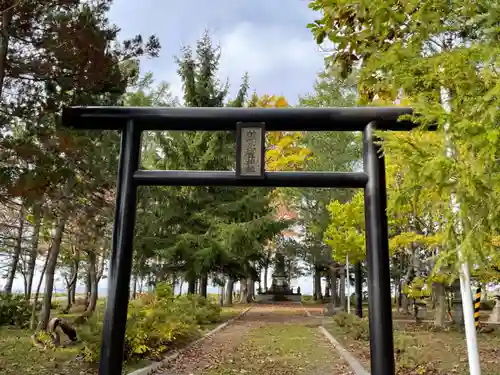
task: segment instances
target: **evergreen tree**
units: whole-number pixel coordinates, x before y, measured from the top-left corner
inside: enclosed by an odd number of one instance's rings
[[[26,211],[39,212],[44,201],[47,224],[53,225],[54,232],[47,260],[44,301],[40,322],[40,328],[46,328],[50,312],[50,303],[55,271],[65,228],[71,215],[91,203],[104,209],[102,196],[111,191],[114,182],[105,167],[115,166],[118,142],[115,135],[105,134],[91,136],[87,133],[70,131],[59,127],[60,110],[66,105],[116,104],[125,90],[130,77],[120,69],[123,62],[145,54],[156,55],[159,48],[158,40],[152,36],[145,44],[140,36],[119,45],[116,39],[118,28],[109,24],[105,16],[111,4],[110,0],[84,1],[71,0],[61,1],[3,1],[0,43],[0,86],[2,109],[0,120],[2,131],[0,146],[0,180],[4,199],[22,201]],[[37,244],[33,244],[30,272],[34,272]],[[15,252],[9,275],[15,276],[17,264]]]
[[[184,187],[182,188],[162,188],[168,199],[166,211],[162,227],[168,231],[168,235],[164,235],[157,251],[171,273],[182,273],[188,282],[188,293],[195,293],[197,279],[200,283],[200,295],[206,296],[208,278],[219,279],[221,274],[230,276],[232,282],[239,278],[257,280],[254,262],[258,261],[263,243],[281,228],[270,216],[271,211],[266,189],[245,189],[230,187]],[[235,140],[233,132],[172,132],[160,134],[157,140],[162,155],[152,162],[155,169],[213,170],[229,170],[234,168],[235,152]],[[248,89],[248,78],[245,76],[235,100],[227,102],[228,84],[221,84],[217,77],[220,54],[219,48],[213,46],[209,35],[206,34],[198,41],[195,54],[190,47],[184,48],[181,57],[177,59],[180,74],[184,88],[184,104],[188,106],[221,107],[225,105],[241,106],[245,103]]]

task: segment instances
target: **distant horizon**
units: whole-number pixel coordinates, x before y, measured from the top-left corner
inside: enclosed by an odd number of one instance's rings
[[[211,294],[218,294],[220,288],[209,285],[207,288],[207,292]],[[108,286],[98,287],[98,294],[101,296],[107,296]],[[86,290],[86,286],[77,286],[76,291],[77,294],[84,294]],[[63,288],[54,288],[52,294],[61,293],[67,293],[67,289]],[[24,294],[24,288],[15,288],[11,291],[16,294]],[[187,283],[184,283],[182,290],[183,294],[187,292]],[[180,287],[176,286],[175,293],[179,293],[179,288]],[[43,294],[45,292],[42,288],[39,293]],[[143,288],[143,291],[147,291],[149,288]],[[240,290],[238,286],[234,291]],[[33,295],[37,290],[32,290]]]
[[[291,280],[291,287],[295,289],[300,286],[302,294],[312,294],[313,290],[313,277],[310,275],[297,278]],[[60,274],[56,272],[56,277],[54,281],[53,293],[66,293],[66,289],[64,281]],[[24,281],[21,275],[16,275],[13,286],[13,292],[20,293],[24,293]],[[98,291],[99,295],[107,295],[108,279],[109,278],[105,277],[100,280]],[[41,260],[37,262],[38,266],[34,276],[35,281],[32,290],[32,294],[36,292],[36,288],[38,285],[39,279],[41,275],[39,270],[43,269]],[[77,293],[85,293],[85,288],[83,282],[79,281],[77,284]],[[209,293],[218,293],[218,288],[213,286],[209,281],[208,289]],[[267,280],[269,286],[271,285],[273,268],[269,269]],[[0,290],[4,290],[5,280],[0,280]],[[44,279],[39,293],[44,293],[44,285],[45,281]],[[187,292],[187,283],[183,282],[183,292]],[[325,280],[322,280],[322,286],[325,287]],[[176,293],[178,293],[178,286],[176,289]],[[238,285],[239,281],[235,284]]]

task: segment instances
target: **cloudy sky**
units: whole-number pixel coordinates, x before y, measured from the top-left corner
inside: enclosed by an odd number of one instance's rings
[[[299,95],[310,92],[318,71],[323,67],[323,56],[306,25],[315,19],[315,14],[309,9],[307,0],[186,0],[178,1],[156,0],[115,0],[110,16],[111,21],[121,27],[122,31],[120,37],[124,39],[139,34],[146,36],[153,34],[158,36],[162,45],[160,58],[144,61],[143,68],[152,71],[157,79],[169,82],[175,95],[180,96],[181,86],[174,62],[174,56],[178,55],[182,45],[194,45],[205,30],[209,30],[215,43],[221,45],[222,51],[220,79],[229,79],[234,94],[245,71],[249,73],[251,86],[259,94],[270,94],[285,95],[290,103],[295,103]]]

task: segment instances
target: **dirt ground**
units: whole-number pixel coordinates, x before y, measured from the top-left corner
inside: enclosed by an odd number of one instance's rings
[[[393,320],[393,334],[395,347],[396,371],[397,375],[413,375],[417,374],[428,375],[454,374],[459,375],[465,375],[469,373],[468,368],[466,342],[463,329],[450,327],[439,329],[433,327],[432,323],[424,323],[416,324],[405,315],[403,321],[401,316],[394,314],[396,319]],[[314,313],[308,305],[307,309],[320,320],[326,329],[348,350],[355,356],[366,369],[370,369],[370,348],[368,340],[352,337],[357,334],[357,330],[351,332],[349,328],[337,325],[333,318],[320,318],[319,307],[315,307]],[[494,330],[481,331],[477,333],[482,375],[500,375],[500,328],[496,326],[486,326]],[[365,317],[369,315],[365,311]]]
[[[228,375],[232,374],[263,375],[345,375],[353,373],[338,353],[317,329],[321,321],[314,317],[307,317],[301,305],[256,305],[242,317],[219,332],[188,349],[157,373],[163,375]]]

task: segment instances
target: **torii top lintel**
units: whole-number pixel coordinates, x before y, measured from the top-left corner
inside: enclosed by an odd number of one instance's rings
[[[196,131],[235,131],[238,122],[265,122],[266,131],[363,131],[368,123],[375,121],[379,130],[409,131],[418,125],[410,121],[399,119],[403,115],[409,115],[413,113],[412,109],[407,107],[389,107],[305,108],[238,108],[226,107],[208,108],[122,107],[90,106],[88,107],[68,107],[63,109],[63,125],[71,128],[84,129],[121,130],[130,121],[141,130],[173,130]]]

